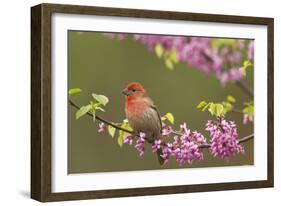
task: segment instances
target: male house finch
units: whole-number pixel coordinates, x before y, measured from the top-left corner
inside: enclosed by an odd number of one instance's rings
[[[126,88],[121,92],[126,96],[125,110],[126,116],[134,132],[134,135],[138,135],[142,132],[145,133],[145,137],[148,142],[152,144],[155,140],[160,138],[161,134],[162,126],[161,117],[157,109],[152,100],[148,95],[145,89],[138,83],[133,82],[128,84]],[[161,165],[165,162],[161,156],[162,152],[160,148],[158,151],[157,149],[158,160]]]

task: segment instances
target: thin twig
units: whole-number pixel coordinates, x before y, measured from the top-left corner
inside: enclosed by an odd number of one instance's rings
[[[241,110],[237,109],[233,109],[233,110],[230,111],[236,113],[244,114]]]
[[[253,91],[243,82],[241,81],[237,81],[236,84],[249,98],[253,99],[254,97]]]
[[[128,133],[133,134],[133,131],[123,128],[115,124],[108,121],[97,115],[95,115],[95,118],[102,122],[115,128],[116,129],[121,130]],[[73,102],[74,101],[69,100],[69,104],[79,110],[81,108]],[[92,116],[93,116],[93,114],[89,112],[87,112],[87,115]]]
[[[250,134],[250,135],[244,137],[238,140],[238,142],[239,144],[250,140],[254,138],[254,134]],[[202,144],[197,147],[201,148],[208,148],[212,145],[210,144]]]
[[[112,123],[97,115],[95,115],[95,118],[102,122],[115,128],[116,129],[132,134],[134,134],[134,132],[130,130],[123,128],[113,123]],[[247,141],[253,138],[254,138],[254,134],[250,134],[250,135],[244,137],[238,140],[238,143],[246,142]],[[79,110],[81,108],[77,105],[73,102],[74,101],[69,100],[69,104],[75,108]],[[198,145],[198,147],[203,149],[204,148],[208,148],[212,145],[210,144],[200,144],[202,145]],[[178,131],[174,131],[171,133],[177,135],[181,136],[184,135],[180,132]],[[93,114],[89,112],[86,113],[88,114],[86,115],[93,116]],[[163,143],[164,147],[166,144],[167,143]]]
[[[171,133],[175,135],[177,135],[182,136],[183,134],[181,132],[177,131],[172,131]]]
[[[237,142],[241,143],[245,142],[253,138],[254,138],[254,134],[250,134],[250,135],[244,137],[238,140],[240,141]]]

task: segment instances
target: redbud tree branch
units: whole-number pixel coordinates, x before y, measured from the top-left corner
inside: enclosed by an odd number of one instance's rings
[[[237,81],[236,84],[249,98],[253,99],[254,97],[253,91],[243,82],[241,81]]]
[[[123,128],[97,115],[95,115],[95,118],[101,122],[102,122],[113,127],[113,128],[126,132],[130,134],[133,134],[133,131]],[[246,142],[254,138],[254,134],[251,134],[249,135],[241,138],[237,141],[240,143]],[[69,103],[70,105],[78,110],[81,108],[71,100],[69,100]],[[198,147],[203,149],[204,148],[208,148],[212,145],[210,144],[200,144],[202,145],[198,145]],[[183,135],[182,133],[177,131],[173,131],[172,134],[181,136]],[[92,118],[93,114],[89,112],[88,112],[87,111],[87,115],[91,116]]]
[[[95,115],[95,118],[100,121],[115,128],[119,130],[121,130],[128,133],[132,134],[133,132],[124,128],[121,127],[113,123],[112,123],[97,115]],[[74,101],[69,100],[69,104],[78,110],[81,108],[73,102]],[[89,112],[87,112],[87,115],[92,116],[94,115]]]

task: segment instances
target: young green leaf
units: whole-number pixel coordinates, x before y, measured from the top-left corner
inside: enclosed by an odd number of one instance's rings
[[[176,50],[174,49],[169,53],[169,57],[173,63],[177,64],[178,63],[178,59]]]
[[[212,115],[218,116],[217,117],[225,115],[224,114],[224,108],[222,104],[216,103],[218,104],[212,103],[211,102],[209,109],[209,111],[211,114]]]
[[[132,131],[132,129],[130,125],[129,124],[127,119],[124,119],[122,125],[121,123],[121,127],[130,131]],[[124,132],[124,134],[128,134],[130,133]]]
[[[113,137],[114,137],[116,129],[117,128],[111,127],[113,126],[108,125],[108,132],[112,138]]]
[[[105,112],[105,110],[101,107],[97,106],[96,108],[95,106],[95,110],[99,110]]]
[[[222,104],[216,104],[216,116],[218,116],[219,117],[224,115],[224,108]]]
[[[172,113],[166,113],[164,116],[164,120],[166,120],[166,119],[172,124],[174,124],[174,117]]]
[[[243,68],[247,69],[249,67],[253,66],[252,62],[249,60],[245,60],[243,63]]]
[[[109,101],[109,100],[106,96],[102,95],[100,95],[93,93],[92,95],[95,100],[100,103],[104,106],[106,106],[106,105]]]
[[[239,69],[241,69],[244,76],[246,76],[246,71],[248,68],[253,66],[252,62],[249,60],[247,60],[243,62],[243,66]]]
[[[252,116],[254,115],[254,106],[252,105],[250,105],[246,107],[241,111],[245,114],[249,114],[247,115]]]
[[[171,59],[167,58],[166,60],[165,58],[165,63],[166,67],[170,70],[173,70],[174,68],[174,67],[173,63]]]
[[[124,131],[120,130],[119,129],[119,134],[117,140],[118,143],[121,148],[123,145],[123,137],[125,133]]]
[[[225,101],[223,102],[222,103],[222,104],[224,108],[225,112],[224,111],[225,114],[233,109],[233,105],[230,103]]]
[[[207,102],[206,101],[202,101],[197,105],[197,109],[200,109],[207,105]]]
[[[203,107],[202,111],[204,111],[209,108],[209,106],[213,103],[211,102],[209,103],[208,103]]]
[[[212,114],[210,115],[215,115],[216,113],[216,105],[214,103],[210,103],[210,104],[208,111]]]
[[[231,103],[235,103],[236,101],[236,100],[233,96],[229,95],[227,97],[227,101]]]
[[[87,106],[82,106],[76,113],[76,119],[78,119],[84,115],[92,109],[92,105],[85,105]]]
[[[160,45],[162,44],[157,44],[155,47],[155,52],[158,58],[161,58],[164,52],[164,50],[162,46]]]
[[[74,89],[70,89],[68,92],[69,96],[70,95],[76,94],[81,92],[83,91],[79,88],[72,88]]]

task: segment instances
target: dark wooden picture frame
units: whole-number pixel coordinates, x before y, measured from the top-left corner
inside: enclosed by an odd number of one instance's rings
[[[273,187],[274,181],[274,142],[273,138],[274,132],[273,123],[274,117],[274,95],[273,70],[274,20],[271,18],[249,17],[207,14],[160,11],[110,8],[71,5],[41,4],[31,8],[31,197],[42,202],[102,198],[132,196],[151,195],[211,191],[243,189]],[[51,181],[52,177],[51,166],[51,121],[52,121],[51,108],[51,17],[55,13],[63,13],[85,15],[94,15],[145,18],[209,22],[233,23],[257,25],[266,25],[268,37],[267,41],[268,47],[267,51],[268,55],[267,65],[268,83],[268,124],[267,139],[268,143],[267,152],[267,180],[259,181],[255,181],[224,183],[191,185],[154,187],[144,188],[123,189],[88,191],[53,193],[51,189]]]

